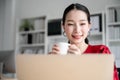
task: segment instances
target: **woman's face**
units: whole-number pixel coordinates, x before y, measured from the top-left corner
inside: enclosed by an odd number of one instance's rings
[[[66,35],[70,41],[71,44],[76,44],[83,43],[88,34],[88,32],[90,29],[90,23],[89,25],[86,13],[80,10],[79,10],[73,9],[75,10],[71,10],[71,11],[67,13],[65,23],[63,26],[64,30],[66,34]]]

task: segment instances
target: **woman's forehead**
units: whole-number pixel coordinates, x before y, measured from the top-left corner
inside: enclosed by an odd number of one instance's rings
[[[72,10],[69,12],[68,13],[66,16],[66,20],[69,21],[74,20],[72,21],[76,20],[83,21],[87,21],[87,17],[86,13],[80,10],[79,10],[73,9],[75,10]]]

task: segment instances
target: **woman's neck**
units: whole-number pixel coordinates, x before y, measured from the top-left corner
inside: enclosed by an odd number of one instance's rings
[[[84,53],[88,46],[88,44],[84,43],[85,44],[81,44],[79,45],[79,49],[80,49],[82,53]]]

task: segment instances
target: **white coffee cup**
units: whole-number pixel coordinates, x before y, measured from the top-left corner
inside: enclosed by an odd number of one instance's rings
[[[60,49],[60,54],[62,55],[66,55],[70,44],[65,42],[60,42],[56,45],[58,45]]]

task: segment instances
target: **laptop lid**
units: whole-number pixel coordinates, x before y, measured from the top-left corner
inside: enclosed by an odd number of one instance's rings
[[[109,54],[96,54],[72,55],[61,56],[59,55],[29,55],[24,54],[20,55],[17,55],[16,58],[16,68],[17,76],[18,80],[113,80],[113,70],[114,60],[113,55]]]

